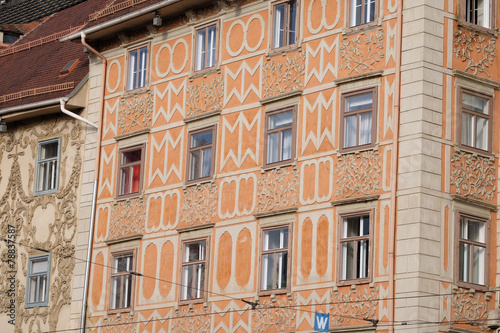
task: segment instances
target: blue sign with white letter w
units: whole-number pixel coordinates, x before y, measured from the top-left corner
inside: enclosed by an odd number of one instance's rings
[[[328,332],[329,328],[329,314],[322,314],[318,312],[315,312],[315,319],[314,326],[314,330],[320,332]]]

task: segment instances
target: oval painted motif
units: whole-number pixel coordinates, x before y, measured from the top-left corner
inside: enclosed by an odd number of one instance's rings
[[[109,212],[107,207],[103,209],[99,209],[98,216],[98,221],[96,231],[96,236],[98,239],[102,239],[106,236],[108,219]]]
[[[313,230],[312,221],[307,217],[302,226],[302,231],[301,254],[301,264],[300,268],[302,277],[307,280],[311,272],[312,262],[312,246]]]
[[[235,210],[236,188],[236,182],[235,180],[224,183],[222,187],[221,204],[221,210],[222,214],[233,214]]]
[[[326,274],[328,266],[328,245],[329,229],[329,225],[328,218],[324,215],[320,217],[317,227],[317,236],[316,259],[316,269],[319,276],[323,276]]]
[[[217,278],[217,282],[220,288],[223,289],[227,286],[231,277],[232,262],[232,240],[231,236],[228,232],[224,232],[220,238],[218,244],[218,255],[217,272],[216,276]]]
[[[174,193],[175,194],[169,195],[167,195],[164,200],[165,200],[165,206],[164,204],[165,209],[164,214],[163,225],[166,227],[170,225],[170,226],[174,226],[176,225],[177,217],[178,199],[178,195]]]
[[[148,217],[147,226],[148,229],[158,228],[160,224],[161,214],[161,206],[162,202],[160,197],[156,197],[158,198],[151,198],[149,201]]]
[[[156,281],[155,276],[156,278],[157,256],[157,248],[155,244],[151,244],[146,247],[144,258],[144,275],[147,276],[143,278],[143,294],[146,299],[150,299],[154,292],[155,288]]]
[[[92,302],[94,307],[97,307],[99,305],[102,293],[103,283],[104,256],[102,252],[99,252],[96,257],[94,261],[93,273],[92,292]]]
[[[162,247],[160,259],[159,284],[159,291],[161,296],[165,298],[170,292],[172,285],[169,281],[172,281],[173,275],[173,271],[174,257],[175,255],[173,243],[168,240]]]
[[[247,228],[243,228],[238,235],[236,246],[236,251],[235,274],[236,282],[241,288],[247,285],[249,281],[251,273],[252,244],[252,237],[250,232]]]
[[[316,169],[314,164],[309,164],[311,165],[307,165],[304,167],[303,182],[303,194],[302,199],[306,201],[313,200],[314,198],[315,187],[316,179],[315,180],[316,173]]]
[[[239,199],[238,204],[239,204],[238,209],[241,213],[245,211],[250,212],[252,211],[254,196],[254,178],[249,178],[247,179],[241,179],[240,182],[239,192],[238,199]]]

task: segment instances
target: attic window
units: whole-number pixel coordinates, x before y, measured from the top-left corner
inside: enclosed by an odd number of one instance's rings
[[[61,69],[60,75],[64,75],[67,74],[73,70],[76,66],[78,62],[78,59],[74,59],[74,60],[69,61],[62,70]]]
[[[11,44],[15,42],[20,36],[19,34],[11,33],[4,32],[3,35],[3,43],[7,44]]]

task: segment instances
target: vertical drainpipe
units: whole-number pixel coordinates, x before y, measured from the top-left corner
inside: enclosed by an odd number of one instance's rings
[[[84,290],[81,314],[80,332],[84,333],[85,329],[88,303],[88,292],[91,264],[90,266],[91,261],[93,237],[95,223],[96,211],[97,189],[98,185],[101,148],[102,124],[103,116],[106,75],[106,69],[107,63],[105,57],[85,42],[85,34],[81,31],[81,43],[94,54],[101,58],[102,62],[101,88],[102,88],[99,106],[98,126],[97,133],[95,166],[94,173],[95,177],[93,187],[92,202],[87,251],[86,262],[84,286]]]
[[[401,77],[401,62],[402,40],[402,23],[403,0],[397,0],[397,30],[396,53],[395,85],[394,100],[393,123],[393,143],[391,165],[391,200],[389,224],[389,299],[388,303],[389,325],[389,333],[394,332],[395,308],[395,283],[394,279],[395,275],[395,257],[396,235],[397,203],[398,171],[399,147],[399,129]]]

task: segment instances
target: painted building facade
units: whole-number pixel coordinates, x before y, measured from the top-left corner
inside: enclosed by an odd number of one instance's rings
[[[90,82],[95,91],[88,104],[95,117],[101,111],[100,161],[87,328],[89,332],[313,332],[316,312],[329,314],[329,332],[474,332],[496,327],[498,317],[497,195],[499,141],[497,136],[499,72],[495,49],[499,15],[495,1],[300,0],[294,1],[173,2],[142,1],[117,3],[90,15],[90,24],[83,29],[85,40],[107,60],[104,64],[95,54],[90,56]],[[80,39],[81,35],[75,32],[66,39]]]

